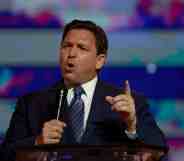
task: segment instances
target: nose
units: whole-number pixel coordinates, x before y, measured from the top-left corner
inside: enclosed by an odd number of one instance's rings
[[[70,48],[68,56],[71,57],[76,57],[77,53],[77,50],[75,46],[71,47],[73,48]]]

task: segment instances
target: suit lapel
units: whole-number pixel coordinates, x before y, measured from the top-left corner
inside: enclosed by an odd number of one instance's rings
[[[101,117],[100,116],[101,112],[102,114],[101,109],[102,111],[101,106],[102,108],[105,100],[103,93],[103,84],[102,82],[98,80],[97,84],[96,85],[94,94],[89,115],[87,122],[86,128],[85,132],[83,136],[83,141],[84,143],[88,142],[90,137],[93,133],[94,132],[96,127],[95,123],[100,121]]]
[[[64,85],[61,80],[60,82],[56,83],[53,87],[48,90],[48,96],[49,94],[48,103],[49,101],[48,109],[49,113],[48,111],[49,117],[48,115],[49,119],[49,120],[54,119],[56,119],[57,115],[58,107],[59,107],[60,93],[61,90],[64,89]]]

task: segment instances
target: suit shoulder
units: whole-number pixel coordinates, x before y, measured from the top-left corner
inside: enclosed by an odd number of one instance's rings
[[[20,96],[19,95],[18,100],[21,99],[26,100],[30,100],[37,99],[35,100],[40,99],[47,99],[48,96],[49,98],[49,96],[54,94],[58,92],[62,87],[61,88],[62,84],[59,82],[57,82],[57,83],[49,87],[39,90],[28,93],[22,96]]]

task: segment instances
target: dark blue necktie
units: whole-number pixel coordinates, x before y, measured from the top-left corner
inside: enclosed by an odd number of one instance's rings
[[[80,86],[76,88],[74,88],[74,97],[71,102],[69,113],[69,119],[71,127],[72,132],[75,139],[78,143],[80,143],[82,135],[83,135],[84,129],[83,130],[84,126],[84,103],[81,97],[82,93],[84,93],[84,91],[82,87]]]

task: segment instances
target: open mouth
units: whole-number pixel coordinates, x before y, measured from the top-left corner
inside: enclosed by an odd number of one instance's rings
[[[75,67],[74,66],[74,64],[70,63],[68,63],[68,67],[71,68]]]
[[[73,72],[74,68],[75,67],[73,63],[67,63],[65,69],[66,72],[69,73]]]

